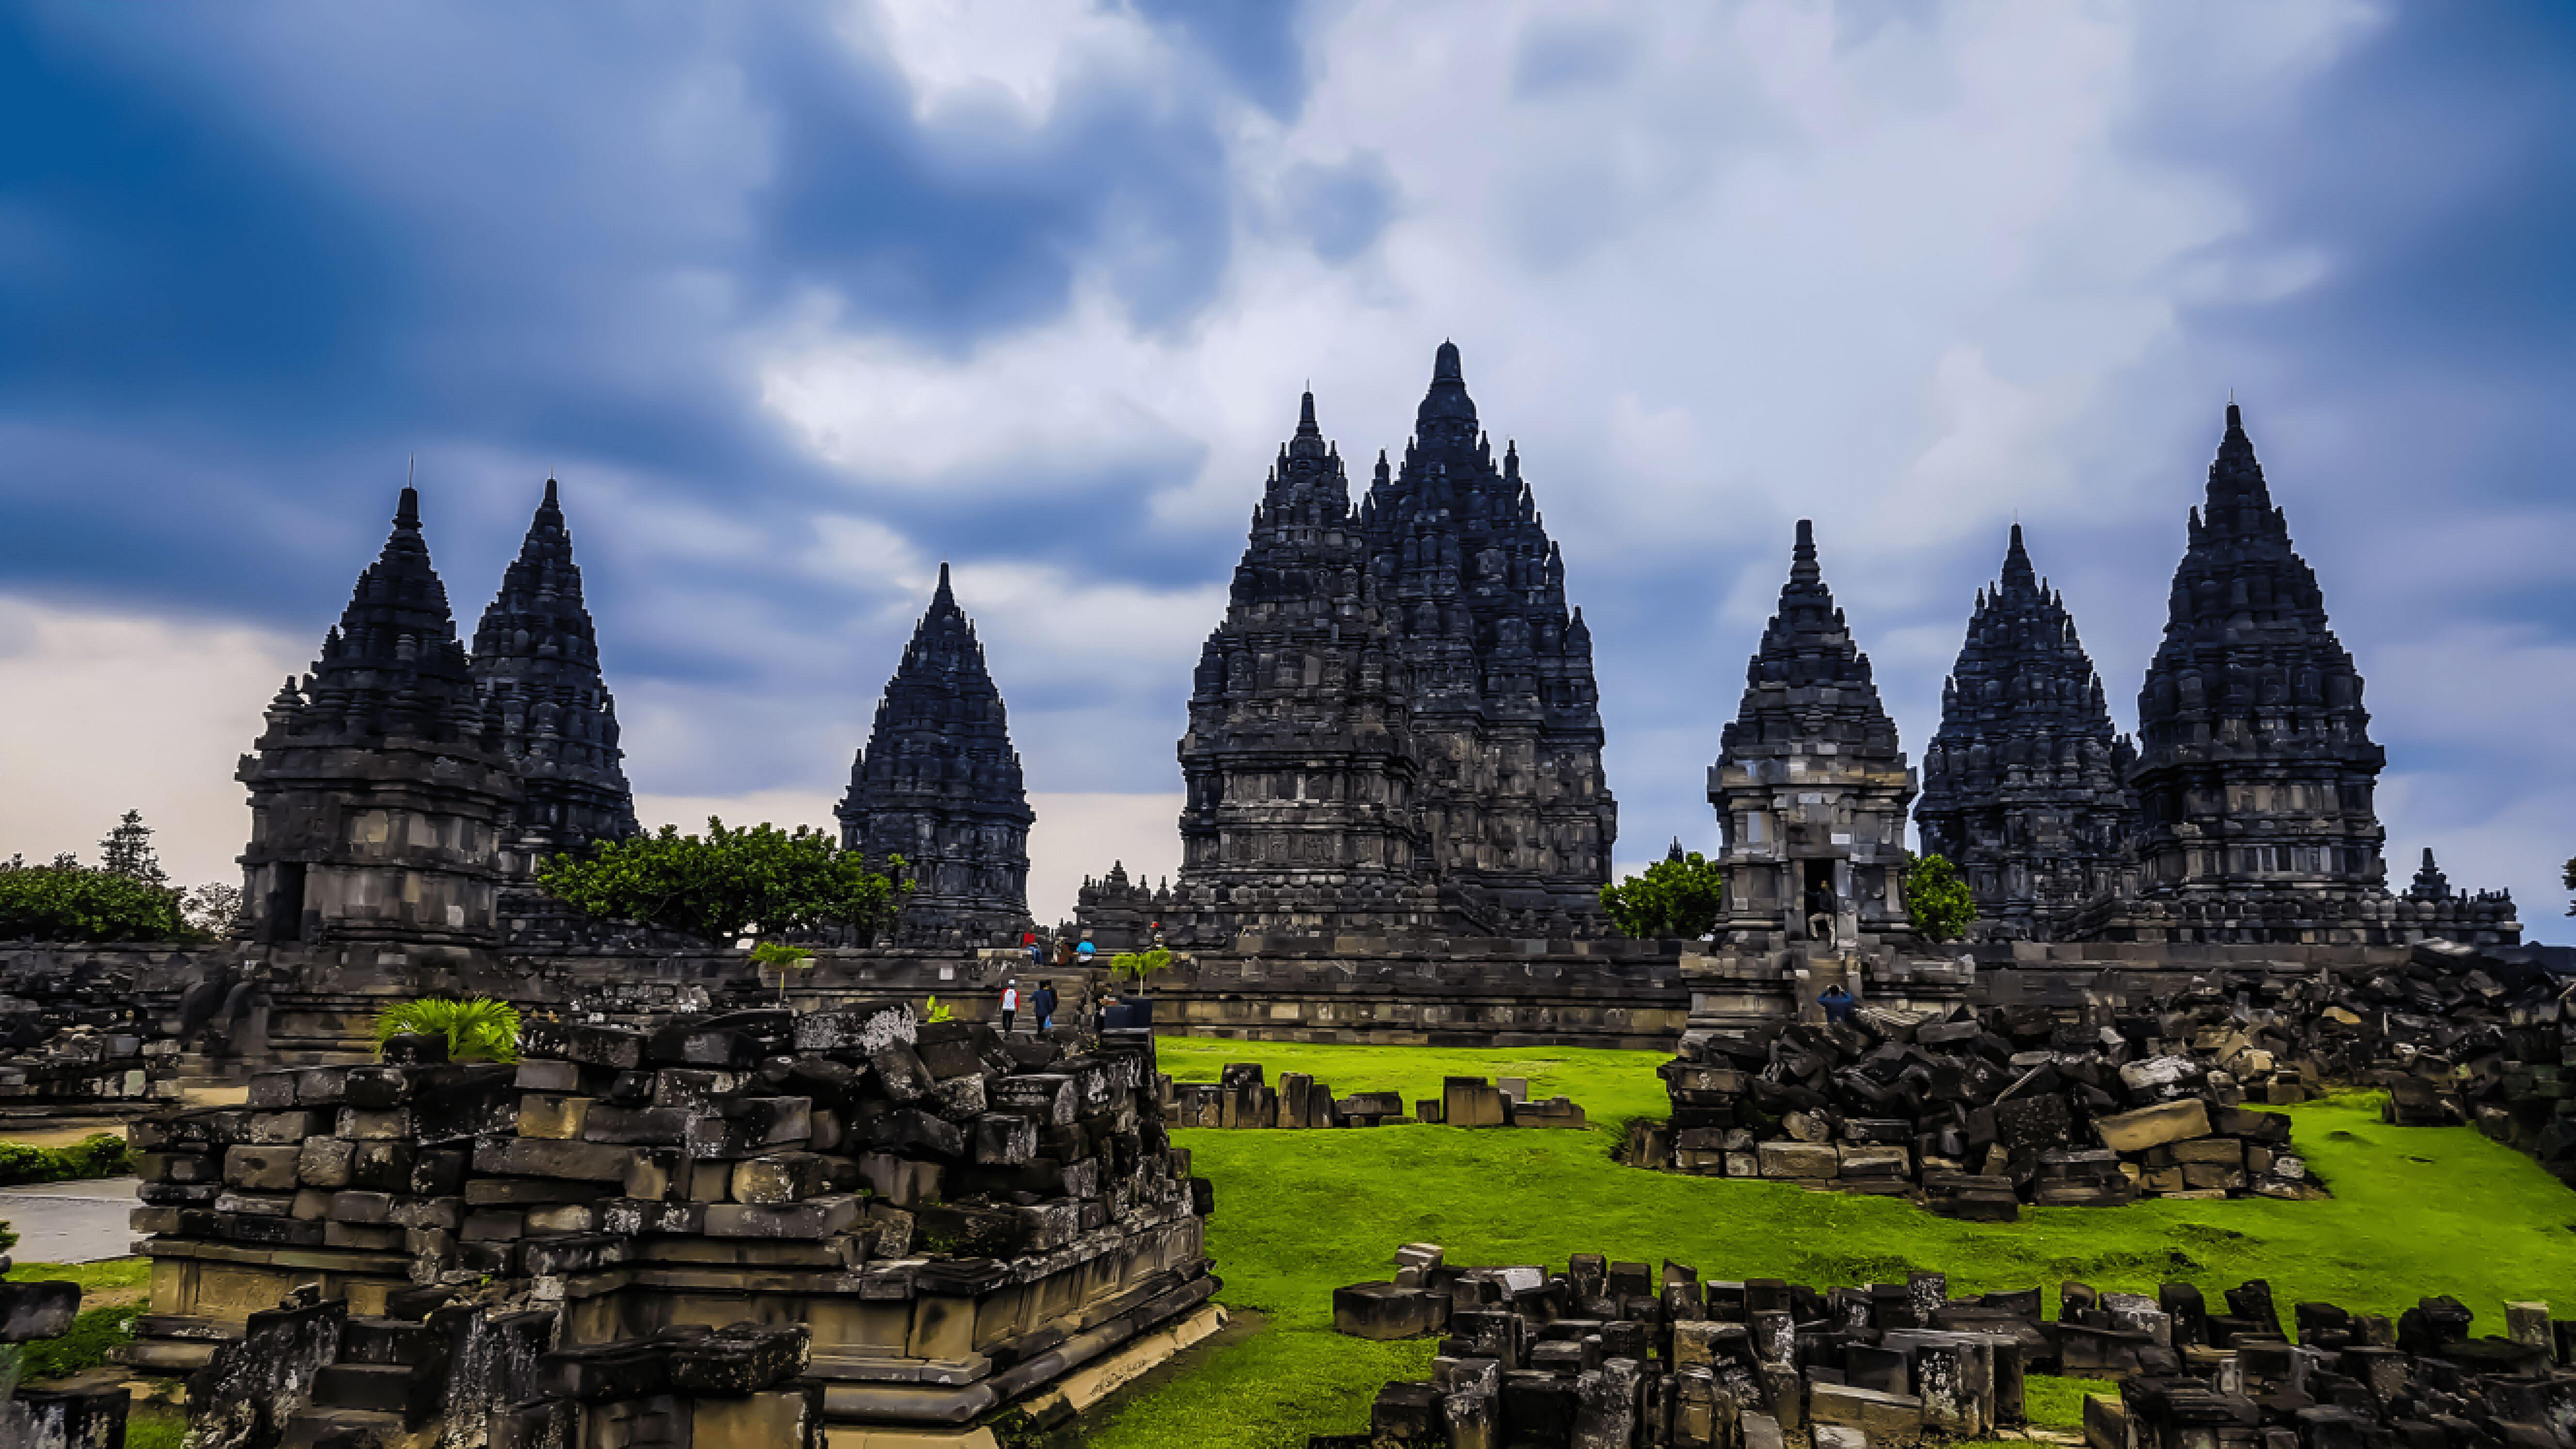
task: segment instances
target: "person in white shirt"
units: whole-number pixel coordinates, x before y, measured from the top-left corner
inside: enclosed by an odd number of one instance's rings
[[[1012,1032],[1014,1018],[1020,1004],[1020,992],[1015,978],[1007,981],[1001,995],[1000,1013],[1001,1019],[1000,1032],[1006,1036]]]

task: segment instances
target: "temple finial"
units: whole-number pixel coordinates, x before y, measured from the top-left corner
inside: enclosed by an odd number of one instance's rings
[[[551,508],[559,507],[558,483],[554,477],[550,476],[546,479],[543,500],[543,506]]]

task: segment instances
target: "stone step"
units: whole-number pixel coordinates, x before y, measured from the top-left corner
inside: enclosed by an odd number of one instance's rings
[[[398,1413],[339,1408],[310,1408],[288,1423],[279,1442],[280,1449],[433,1449],[440,1437],[438,1426],[412,1426]]]
[[[323,1408],[372,1411],[400,1416],[408,1423],[417,1424],[436,1414],[443,1397],[443,1376],[427,1367],[403,1364],[350,1363],[344,1361],[325,1366],[315,1381],[313,1405]]]
[[[444,1337],[423,1323],[390,1317],[351,1317],[343,1327],[339,1363],[415,1367],[431,1364],[443,1356]]]

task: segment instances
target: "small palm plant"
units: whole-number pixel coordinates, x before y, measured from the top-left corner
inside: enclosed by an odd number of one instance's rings
[[[430,997],[399,1003],[379,1013],[374,1031],[380,1048],[392,1036],[408,1034],[444,1036],[450,1061],[517,1062],[520,1016],[510,1003],[486,997],[458,999]]]
[[[750,957],[756,967],[776,968],[779,978],[779,1003],[785,1006],[790,972],[796,970],[812,970],[814,962],[814,951],[774,941],[762,941],[755,945]]]
[[[953,1011],[951,1007],[941,1002],[934,994],[927,998],[925,1018],[927,1022],[934,1024],[945,1023],[953,1020]]]

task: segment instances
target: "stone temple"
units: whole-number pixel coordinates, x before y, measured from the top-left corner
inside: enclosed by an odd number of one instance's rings
[[[983,946],[1007,944],[1029,925],[1027,836],[1035,818],[1026,798],[1020,759],[1010,741],[1003,698],[992,679],[972,623],[955,600],[945,562],[932,598],[878,704],[869,738],[854,760],[848,791],[836,810],[845,848],[861,850],[874,863],[899,855],[914,889],[895,926],[897,940]]]
[[[1601,766],[1602,733],[1588,628],[1566,603],[1562,556],[1546,534],[1513,448],[1497,463],[1465,389],[1458,349],[1444,342],[1400,471],[1380,456],[1371,488],[1355,511],[1339,450],[1324,439],[1307,393],[1295,432],[1276,459],[1232,583],[1227,614],[1204,646],[1179,754],[1184,774],[1183,865],[1171,902],[1176,939],[1213,943],[1243,934],[1447,933],[1563,937],[1597,932],[1617,819]]]
[[[503,877],[503,840],[517,832],[527,791],[504,742],[504,710],[479,687],[421,532],[417,492],[406,486],[381,555],[361,576],[345,611],[304,680],[289,679],[266,710],[266,727],[237,774],[249,790],[254,828],[244,853],[246,934],[270,945],[404,942],[426,947],[484,948],[498,943],[496,896]]]
[[[1716,935],[1721,944],[1757,952],[1799,947],[1820,951],[1911,941],[1901,893],[1904,823],[1916,784],[1863,654],[1823,579],[1810,521],[1800,520],[1788,580],[1751,661],[1736,720],[1723,727],[1720,756],[1709,772],[1708,795],[1720,822],[1729,895]]]
[[[2389,893],[2373,791],[2386,754],[2370,737],[2361,676],[2329,624],[2316,575],[2292,545],[2283,510],[2274,503],[2237,405],[2231,402],[2203,504],[2190,513],[2187,548],[2173,578],[2166,629],[2139,696],[2140,756],[2129,778],[2141,815],[2129,850],[2140,874],[2136,896],[2114,895],[2081,914],[2071,929],[2112,938],[2254,943],[2397,940],[2430,926],[2488,933],[2512,915],[2500,897],[2402,901]]]
[[[1924,759],[1924,789],[1914,812],[1922,850],[1948,858],[1971,888],[1984,933],[1996,938],[2051,938],[2064,918],[2097,898],[2121,892],[2129,871],[2126,852],[2138,809],[2126,777],[2136,761],[2134,746],[2114,729],[2103,688],[2060,595],[2037,576],[2016,522],[1997,584],[1980,592],[1958,660],[1944,686],[1942,721]]]

